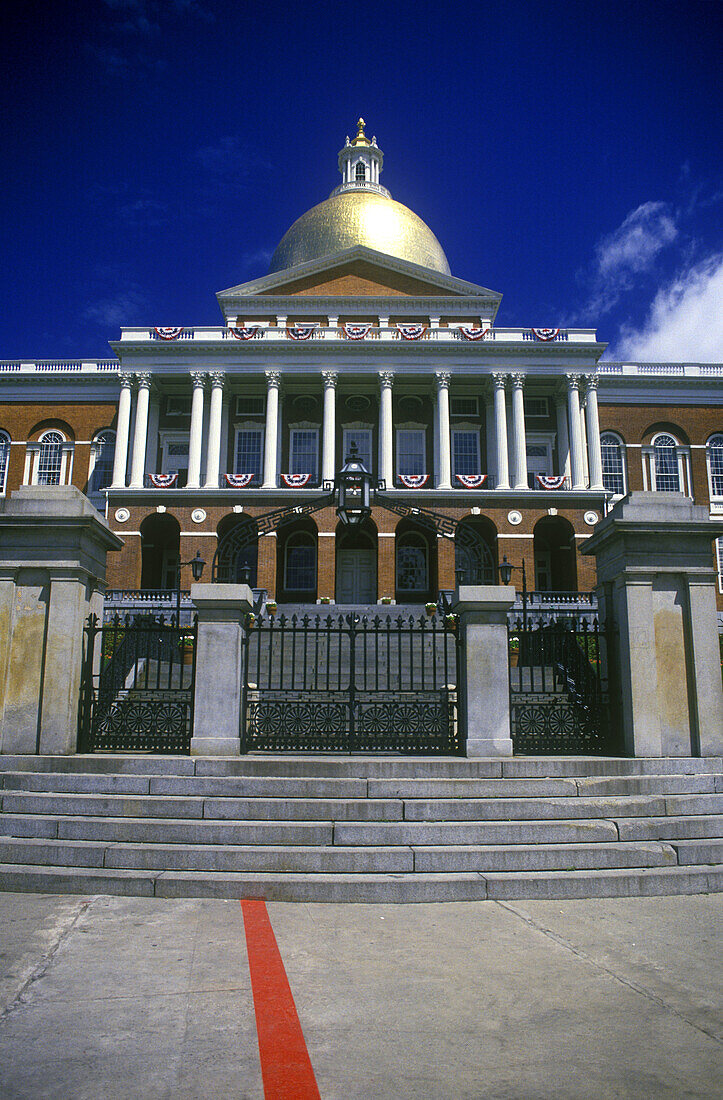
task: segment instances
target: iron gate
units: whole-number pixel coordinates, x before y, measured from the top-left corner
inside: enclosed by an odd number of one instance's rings
[[[565,618],[554,622],[529,625],[519,620],[508,628],[510,663],[510,708],[513,746],[516,753],[533,754],[613,754],[620,751],[612,717],[608,674],[609,634],[598,622]]]
[[[102,625],[96,616],[90,616],[85,629],[85,648],[79,723],[79,752],[91,752],[99,750],[144,751],[166,754],[189,754],[192,729],[197,623],[179,627],[174,617],[169,621],[151,616],[116,618]]]
[[[433,753],[458,753],[462,751],[457,722],[457,639],[454,619],[437,617],[349,614],[251,617],[244,644],[244,692],[241,751],[268,750]]]

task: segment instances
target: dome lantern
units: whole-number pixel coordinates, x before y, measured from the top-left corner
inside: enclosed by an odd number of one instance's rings
[[[338,163],[343,182],[332,192],[332,196],[351,190],[371,190],[390,198],[388,190],[379,184],[379,177],[383,163],[383,154],[376,144],[376,136],[369,140],[364,132],[365,120],[360,117],[357,123],[357,133],[352,141],[347,135],[345,146],[338,153]]]

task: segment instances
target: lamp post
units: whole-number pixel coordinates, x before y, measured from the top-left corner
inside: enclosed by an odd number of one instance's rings
[[[509,563],[505,555],[498,567],[499,574],[503,584],[508,585],[511,579],[513,570],[521,569],[522,575],[523,622],[523,630],[527,630],[527,594],[526,567],[524,557],[521,566],[515,566]]]
[[[189,561],[182,562],[179,555],[176,577],[176,595],[177,625],[180,629],[181,589],[181,567],[190,565],[191,566],[194,583],[200,581],[206,562],[201,558],[200,551],[197,550],[196,556]]]
[[[371,475],[360,458],[356,444],[352,442],[344,465],[338,474],[338,500],[336,513],[343,526],[360,526],[371,514]]]

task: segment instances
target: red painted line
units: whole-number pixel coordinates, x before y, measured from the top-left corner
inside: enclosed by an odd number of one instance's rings
[[[264,900],[241,900],[256,1020],[258,1041],[265,1100],[320,1100],[320,1095],[299,1020],[290,986]]]

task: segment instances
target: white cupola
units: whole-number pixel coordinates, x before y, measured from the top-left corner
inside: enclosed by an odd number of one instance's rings
[[[383,163],[383,154],[377,145],[375,136],[369,141],[364,132],[365,120],[359,117],[355,139],[351,140],[347,136],[345,145],[338,154],[338,163],[343,182],[331,193],[334,195],[352,190],[370,190],[390,197],[388,190],[379,184],[379,177]]]

